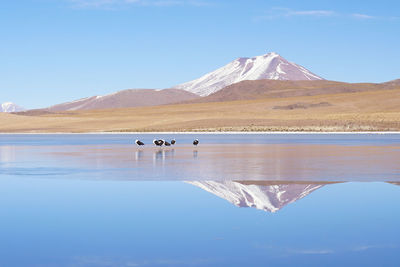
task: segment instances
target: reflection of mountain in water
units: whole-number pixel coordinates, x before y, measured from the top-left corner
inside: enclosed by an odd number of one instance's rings
[[[286,205],[294,202],[306,196],[315,190],[322,187],[325,183],[276,183],[265,181],[258,182],[242,181],[187,181],[187,183],[197,186],[224,199],[225,199],[237,206],[242,207],[252,207],[265,211],[276,212]]]

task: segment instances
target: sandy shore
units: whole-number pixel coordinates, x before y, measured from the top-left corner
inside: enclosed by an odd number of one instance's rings
[[[252,135],[257,135],[261,134],[266,135],[305,135],[314,134],[327,135],[331,134],[340,135],[377,135],[396,134],[400,135],[400,131],[393,131],[381,132],[377,131],[373,132],[314,132],[298,131],[288,132],[290,131],[282,132],[219,132],[213,132],[208,132],[85,132],[79,133],[57,132],[52,132],[26,133],[22,132],[8,133],[0,133],[0,135],[54,135],[66,135],[64,134],[73,135],[79,135],[83,134],[92,135],[117,135],[126,134],[133,135],[137,134],[144,135],[153,135],[158,134],[165,135],[163,134],[174,135],[184,135],[188,134],[195,135],[206,135],[210,134],[221,135],[241,135],[245,134]]]

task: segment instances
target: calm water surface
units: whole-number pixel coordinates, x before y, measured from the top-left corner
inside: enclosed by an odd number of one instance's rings
[[[400,208],[400,135],[313,134],[201,135],[115,135],[0,135],[0,266],[255,266],[400,266]],[[156,148],[150,145],[138,149],[133,143],[136,137],[149,145],[154,138],[177,139],[177,145],[169,148]],[[199,137],[200,145],[196,148],[189,143]]]

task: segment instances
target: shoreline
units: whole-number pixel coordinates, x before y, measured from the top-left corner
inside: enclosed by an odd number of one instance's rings
[[[326,135],[330,134],[347,135],[355,135],[359,134],[366,135],[396,134],[400,135],[400,131],[360,131],[348,132],[344,131],[340,132],[330,132],[308,131],[272,131],[266,132],[246,131],[230,131],[222,132],[224,131],[206,132],[145,132],[111,132],[84,132],[80,133],[64,132],[37,132],[39,133],[30,132],[0,133],[0,135],[103,135],[121,135],[125,134],[129,135],[138,134],[142,135],[153,134],[177,134],[204,135],[208,134],[221,135],[257,135],[261,134],[266,135],[300,135],[317,134]]]

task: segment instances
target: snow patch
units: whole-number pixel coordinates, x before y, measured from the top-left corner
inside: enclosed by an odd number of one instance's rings
[[[24,108],[17,105],[11,102],[6,102],[2,104],[1,104],[0,108],[0,112],[17,112],[25,110]]]

